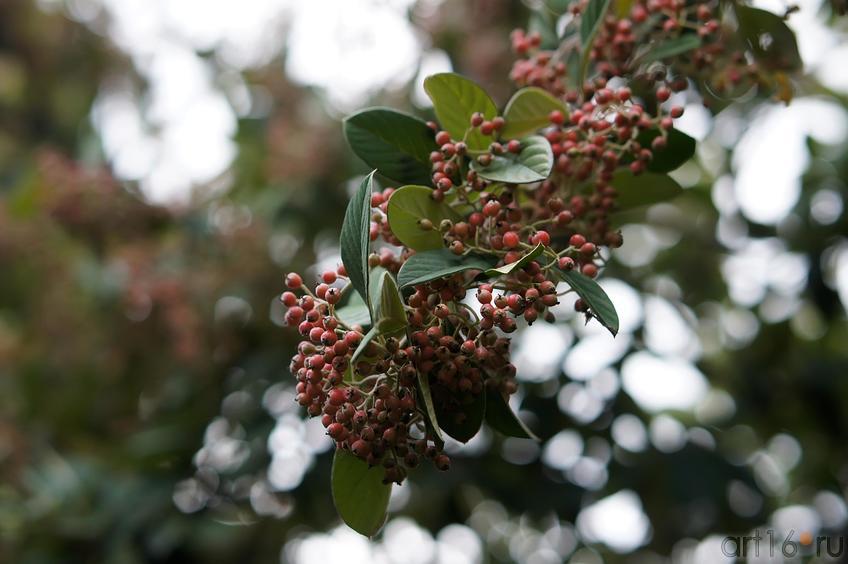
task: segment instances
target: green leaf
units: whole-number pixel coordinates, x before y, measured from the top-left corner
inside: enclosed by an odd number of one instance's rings
[[[400,188],[393,193],[389,199],[387,215],[390,227],[395,236],[406,246],[417,251],[429,250],[443,248],[444,244],[442,236],[439,230],[439,224],[444,219],[455,221],[460,220],[460,216],[448,205],[442,202],[436,202],[431,197],[433,190],[424,186],[408,185]],[[420,222],[425,219],[429,220],[432,225],[431,229],[423,229]]]
[[[783,18],[769,11],[733,3],[739,25],[739,32],[751,49],[758,62],[766,68],[774,70],[792,71],[801,69],[803,65],[798,49],[796,37]]]
[[[353,366],[358,359],[365,351],[369,343],[381,334],[379,327],[375,325],[366,333],[357,348],[354,352],[350,360],[350,365]]]
[[[403,303],[396,282],[390,273],[379,266],[372,274],[371,287],[372,317],[375,321],[375,325],[382,335],[393,334],[404,330],[408,323]]]
[[[482,393],[474,397],[470,403],[464,405],[460,412],[463,416],[460,421],[457,418],[458,412],[454,411],[445,411],[441,403],[437,403],[434,407],[440,427],[446,434],[458,441],[466,443],[476,435],[482,425],[484,419],[486,407],[485,400],[485,394]]]
[[[576,271],[558,269],[562,277],[589,307],[591,314],[615,336],[619,329],[619,319],[614,306],[606,293],[599,284],[592,279]]]
[[[550,113],[556,110],[561,111],[566,117],[568,113],[563,103],[543,89],[536,87],[527,87],[516,92],[509,101],[504,111],[504,116],[506,123],[501,133],[501,137],[509,139],[519,138],[535,132],[544,127],[550,125],[549,117]]]
[[[609,7],[610,0],[590,0],[581,16],[580,27],[580,35],[582,48],[585,50],[590,47],[595,37],[603,22],[604,17]]]
[[[696,148],[696,141],[690,136],[675,129],[670,129],[667,133],[667,144],[663,149],[653,150],[653,157],[646,167],[650,172],[667,173],[678,168],[694,155]],[[651,141],[661,134],[657,128],[642,131],[636,139],[643,147],[651,147]]]
[[[432,280],[443,278],[462,271],[471,270],[479,270],[484,271],[493,267],[493,259],[475,255],[465,255],[459,256],[446,249],[439,249],[419,252],[409,257],[401,267],[397,277],[401,288],[423,284]]]
[[[540,243],[529,252],[523,256],[518,261],[495,268],[484,271],[487,276],[497,276],[510,274],[512,272],[527,265],[544,251],[544,246]]]
[[[434,432],[440,441],[443,441],[431,392],[429,382],[429,376],[417,370],[418,391],[425,407],[427,417]]]
[[[567,70],[565,79],[569,87],[573,89],[582,88],[582,82],[584,79],[580,73],[585,71],[582,66],[583,62],[579,48],[573,48],[568,50],[565,56],[565,62]]]
[[[486,391],[486,407],[485,418],[487,423],[494,429],[505,435],[513,437],[533,439],[538,441],[540,439],[527,428],[518,416],[509,407],[508,400],[503,397],[500,392],[487,386]]]
[[[568,10],[570,4],[570,0],[543,0],[544,6],[554,14],[558,16],[564,15]]]
[[[476,112],[480,112],[488,121],[497,115],[497,108],[487,93],[478,85],[472,81],[460,75],[453,73],[441,73],[427,77],[424,82],[424,88],[433,103],[435,112],[440,125],[445,130],[449,132],[454,139],[460,140],[464,138],[469,150],[483,150],[487,149],[492,140],[490,136],[485,136],[477,130],[469,131],[467,138],[465,132],[469,130],[471,117]]]
[[[617,203],[619,210],[625,210],[636,207],[650,205],[669,200],[683,192],[681,186],[673,179],[665,174],[645,172],[635,176],[628,168],[620,170],[613,175],[612,185],[618,191]]]
[[[581,16],[580,27],[581,51],[580,80],[578,84],[582,86],[585,79],[592,48],[596,36],[603,23],[604,18],[609,7],[611,0],[590,0]]]
[[[477,172],[480,177],[488,180],[515,184],[530,183],[546,179],[550,175],[554,162],[550,144],[543,136],[530,136],[521,139],[521,150],[518,154],[506,153],[501,156],[494,156],[489,166],[483,166],[475,160],[471,161],[471,168]]]
[[[698,48],[701,44],[701,40],[696,33],[689,33],[663,42],[654,46],[639,58],[639,63],[645,64],[666,59]]]
[[[540,9],[534,10],[530,13],[527,30],[530,33],[538,32],[541,40],[540,48],[546,50],[555,50],[559,44],[559,40],[556,28],[556,18],[546,10],[540,7]]]
[[[344,134],[353,152],[372,168],[376,168],[380,174],[396,182],[413,184],[428,183],[431,177],[431,164],[429,160],[429,153],[437,149],[434,139],[434,132],[419,118],[387,108],[370,108],[358,112],[346,118],[343,123]]]
[[[392,488],[392,484],[383,484],[383,470],[380,466],[369,467],[367,463],[346,450],[337,449],[334,455],[331,480],[333,501],[341,518],[350,528],[367,537],[373,537],[382,527],[386,519],[389,500]]]
[[[368,302],[368,258],[370,242],[369,236],[370,224],[370,200],[372,191],[374,171],[372,171],[362,182],[347,207],[341,231],[340,244],[341,258],[353,286],[364,300]]]
[[[347,304],[341,307],[335,308],[335,316],[343,323],[350,327],[355,325],[368,326],[372,323],[370,310],[364,300],[360,297],[358,293],[353,293],[350,298]]]

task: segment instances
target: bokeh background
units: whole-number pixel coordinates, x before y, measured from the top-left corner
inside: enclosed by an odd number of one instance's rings
[[[318,421],[303,419],[286,366],[298,336],[283,327],[277,296],[290,269],[312,276],[338,262],[337,237],[348,195],[366,169],[344,146],[339,121],[347,112],[375,103],[429,115],[422,77],[452,68],[476,79],[502,104],[510,96],[508,34],[515,26],[555,26],[544,4],[484,0],[1,0],[0,5],[0,563],[365,563],[443,564],[605,562],[713,564],[732,561],[721,554],[722,537],[772,528],[780,538],[803,531],[832,536],[848,534],[848,220],[844,209],[848,188],[848,29],[825,2],[803,0],[791,20],[806,67],[791,105],[746,96],[713,117],[691,91],[678,95],[687,110],[678,127],[701,141],[695,158],[672,175],[688,190],[674,201],[620,217],[626,244],[614,254],[602,282],[619,310],[623,329],[615,340],[595,324],[584,325],[564,303],[556,326],[539,322],[517,334],[514,351],[522,385],[513,405],[544,441],[503,438],[486,429],[468,445],[449,444],[455,467],[445,475],[423,468],[393,494],[389,523],[373,543],[339,524],[329,494],[330,443]],[[780,0],[756,0],[755,5],[781,13],[789,6]]]

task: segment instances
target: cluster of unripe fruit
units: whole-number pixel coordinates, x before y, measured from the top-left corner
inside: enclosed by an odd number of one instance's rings
[[[416,382],[420,375],[428,379],[433,399],[442,417],[461,425],[464,417],[463,408],[489,386],[506,395],[516,391],[515,368],[509,361],[509,341],[494,331],[495,324],[507,332],[515,329],[514,320],[505,315],[505,307],[516,313],[531,307],[534,299],[533,293],[521,301],[497,299],[499,307],[488,304],[486,317],[479,324],[467,309],[454,310],[447,305],[464,296],[465,288],[460,280],[447,279],[420,286],[408,299],[410,335],[371,341],[352,367],[350,359],[363,338],[363,327],[348,324],[335,315],[335,307],[349,283],[343,266],[337,270],[325,272],[312,292],[306,287],[300,275],[291,272],[285,280],[289,289],[280,298],[287,309],[284,319],[289,326],[295,326],[304,338],[291,361],[290,370],[297,380],[296,400],[312,416],[320,416],[328,434],[340,449],[347,450],[371,465],[384,467],[384,482],[402,482],[409,470],[428,458],[440,471],[450,468],[450,459],[443,451],[443,444],[428,431],[426,415],[416,394]],[[491,301],[491,288],[480,287],[481,299]]]
[[[464,135],[454,135],[429,121],[436,147],[429,157],[433,201],[452,210],[451,219],[418,218],[417,229],[440,233],[443,247],[458,257],[486,257],[493,269],[465,269],[407,288],[401,296],[406,327],[400,334],[380,335],[363,345],[364,327],[346,323],[335,311],[353,285],[342,266],[321,276],[313,294],[296,274],[289,275],[283,301],[288,308],[285,320],[304,336],[290,367],[297,380],[297,401],[322,422],[338,447],[385,469],[385,482],[399,482],[426,457],[444,471],[451,464],[429,414],[435,410],[441,425],[462,425],[467,407],[488,390],[506,398],[516,391],[515,368],[509,361],[509,335],[517,329],[517,320],[554,322],[552,308],[559,303],[558,284],[569,271],[595,278],[604,262],[600,249],[620,247],[623,239],[609,219],[618,199],[614,183],[618,174],[641,175],[668,145],[674,120],[683,114],[682,106],[667,107],[672,94],[688,88],[681,72],[697,80],[715,69],[725,51],[718,38],[718,0],[688,4],[678,0],[636,0],[626,18],[609,11],[603,20],[587,56],[594,78],[575,85],[561,52],[542,51],[539,34],[512,33],[513,49],[521,56],[510,76],[520,86],[538,86],[552,95],[557,105],[537,131],[549,145],[553,164],[547,177],[528,183],[493,180],[488,167],[523,154],[523,141],[507,136],[508,119],[480,111],[471,114]],[[396,274],[414,253],[392,229],[389,216],[394,187],[370,193],[370,241],[389,244],[368,255],[368,268],[381,267]],[[671,65],[651,68],[634,80],[638,64],[637,44],[678,37],[683,28],[696,31],[701,42]],[[585,12],[588,2],[581,0],[570,7],[577,17]],[[579,298],[573,308],[592,315],[588,304]],[[423,406],[422,388],[434,406]],[[471,291],[476,301],[466,304]]]
[[[727,39],[733,37],[734,29],[724,29],[721,21],[721,3],[717,0],[686,2],[679,0],[639,0],[632,3],[627,14],[619,17],[618,10],[608,10],[593,42],[589,56],[598,75],[603,78],[626,77],[631,78],[638,74],[646,89],[659,84],[686,83],[687,78],[699,83],[707,83],[713,91],[721,93],[746,83],[752,85],[760,81],[760,70],[755,63],[745,57],[744,47]],[[511,35],[513,51],[521,57],[514,65],[510,76],[519,86],[539,86],[573,103],[591,97],[592,86],[571,84],[567,66],[558,53],[540,48],[541,40],[538,32],[528,34],[519,29]],[[675,61],[676,76],[672,77],[662,68],[658,74],[648,65],[643,65],[645,52],[639,50],[648,45],[656,46],[671,40],[679,39],[683,33],[693,33],[699,38],[700,44]],[[586,12],[588,0],[582,0],[571,4],[569,11],[577,18]]]

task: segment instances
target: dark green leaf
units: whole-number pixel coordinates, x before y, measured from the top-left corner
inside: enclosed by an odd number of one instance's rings
[[[363,354],[369,343],[381,334],[379,327],[375,325],[367,332],[353,354],[350,361],[351,367],[355,364],[359,357]]]
[[[748,44],[757,60],[761,64],[765,67],[774,70],[792,71],[800,69],[803,65],[798,49],[797,41],[794,33],[787,25],[783,18],[769,11],[733,3],[739,25],[739,32]]]
[[[495,268],[484,271],[486,275],[491,277],[509,274],[514,271],[527,265],[544,251],[544,245],[538,244],[529,252],[523,256],[518,261]]]
[[[347,207],[341,232],[340,241],[341,258],[353,286],[366,302],[368,301],[368,266],[370,218],[370,201],[372,190],[374,170],[362,182]]]
[[[602,24],[609,7],[611,0],[590,0],[581,16],[580,27],[581,49],[581,61],[580,80],[578,84],[582,84],[585,79],[593,43]]]
[[[431,196],[433,191],[425,186],[408,185],[402,187],[394,192],[389,199],[387,215],[392,232],[404,245],[417,251],[438,249],[444,246],[442,235],[439,231],[439,224],[444,219],[458,221],[461,217],[446,203],[434,201]],[[426,219],[430,222],[432,228],[424,229],[421,222]]]
[[[342,520],[355,531],[367,537],[373,537],[382,527],[386,519],[388,504],[392,488],[392,484],[383,484],[383,470],[380,466],[371,467],[365,462],[348,451],[337,449],[334,455],[331,480],[333,501]]]
[[[453,73],[442,73],[428,76],[424,82],[424,88],[433,103],[435,112],[440,125],[445,130],[449,132],[454,139],[460,140],[464,138],[467,145],[471,150],[486,150],[493,138],[482,135],[478,130],[470,131],[466,138],[466,133],[469,129],[471,116],[476,112],[481,112],[486,119],[493,119],[497,114],[497,108],[487,93],[478,85],[472,81],[460,75]]]
[[[614,174],[612,184],[618,193],[617,203],[619,210],[625,210],[636,207],[650,205],[672,199],[682,192],[681,186],[673,179],[665,174],[645,172],[635,176],[629,169],[622,169]]]
[[[348,326],[360,325],[364,327],[371,325],[371,315],[368,307],[364,300],[360,297],[358,293],[353,292],[347,304],[341,307],[335,308],[335,316],[342,322]]]
[[[417,372],[418,390],[425,407],[427,417],[434,432],[440,441],[443,441],[431,393],[428,375],[419,371]]]
[[[469,403],[464,405],[461,411],[462,416],[458,417],[458,412],[454,411],[446,411],[441,403],[436,403],[435,408],[437,419],[442,430],[448,435],[458,441],[465,443],[475,436],[479,430],[483,422],[486,408],[485,403],[485,394],[482,393],[477,396]]]
[[[345,136],[354,153],[384,176],[400,183],[418,184],[429,182],[431,175],[429,153],[437,149],[434,139],[434,133],[423,120],[398,111],[386,108],[370,108],[358,112],[346,118],[343,125]]]
[[[615,336],[619,329],[619,319],[614,306],[606,293],[596,281],[576,271],[559,270],[562,277],[589,307],[591,314]]]
[[[513,437],[533,439],[539,441],[538,437],[528,429],[516,414],[512,412],[507,400],[503,397],[499,391],[487,387],[486,392],[486,409],[485,418],[487,423],[494,429],[505,435]]]
[[[474,255],[465,255],[459,256],[446,249],[439,249],[419,252],[408,258],[401,268],[398,274],[398,282],[402,288],[422,284],[437,279],[446,277],[458,272],[469,270],[478,270],[485,271],[493,266],[493,260],[488,258]]]
[[[584,50],[590,47],[602,23],[609,6],[610,0],[590,0],[581,16],[580,27],[580,33],[581,43]]]
[[[561,111],[566,117],[568,113],[562,102],[541,88],[529,87],[517,91],[508,102],[504,112],[506,123],[501,133],[502,138],[512,139],[519,138],[535,132],[544,127],[550,125],[549,117],[550,113],[556,110]]]
[[[697,34],[689,33],[663,42],[652,47],[646,54],[639,58],[639,63],[645,64],[666,59],[695,49],[701,46],[701,41]]]
[[[660,173],[666,173],[676,169],[686,162],[695,154],[696,142],[692,137],[675,129],[670,129],[667,133],[667,144],[663,149],[653,150],[653,157],[647,167],[649,171]],[[652,140],[661,134],[658,129],[651,129],[642,131],[636,140],[644,147],[650,147]]]
[[[531,136],[521,139],[521,150],[519,154],[506,153],[502,156],[494,156],[489,166],[482,166],[475,159],[471,164],[472,169],[476,171],[479,176],[488,180],[517,184],[534,182],[546,179],[550,174],[553,164],[553,156],[549,142],[543,136]]]

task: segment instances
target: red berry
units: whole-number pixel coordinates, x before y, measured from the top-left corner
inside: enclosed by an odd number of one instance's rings
[[[327,398],[330,405],[336,406],[340,406],[344,404],[347,400],[347,395],[344,389],[340,388],[334,388],[329,391]]]
[[[518,246],[520,241],[518,234],[512,231],[509,231],[503,235],[503,243],[505,247],[510,248],[514,248]]]
[[[446,144],[450,142],[451,138],[450,134],[446,131],[441,131],[436,134],[435,139],[436,143],[441,146]]]
[[[586,239],[583,235],[579,234],[575,234],[570,237],[569,242],[570,246],[579,248],[586,243]]]
[[[489,217],[493,217],[497,216],[501,209],[501,205],[497,200],[492,200],[485,204],[482,211],[484,215]]]
[[[593,278],[597,276],[598,272],[598,268],[595,264],[591,263],[587,263],[581,268],[581,272],[588,277]]]
[[[551,241],[550,234],[546,231],[542,230],[537,232],[534,236],[534,244],[541,244],[549,247]]]
[[[592,242],[587,242],[580,246],[580,252],[585,255],[593,255],[596,251],[596,247]]]
[[[300,275],[296,273],[289,273],[286,277],[286,286],[291,289],[298,289],[302,287],[303,283],[302,279]]]

